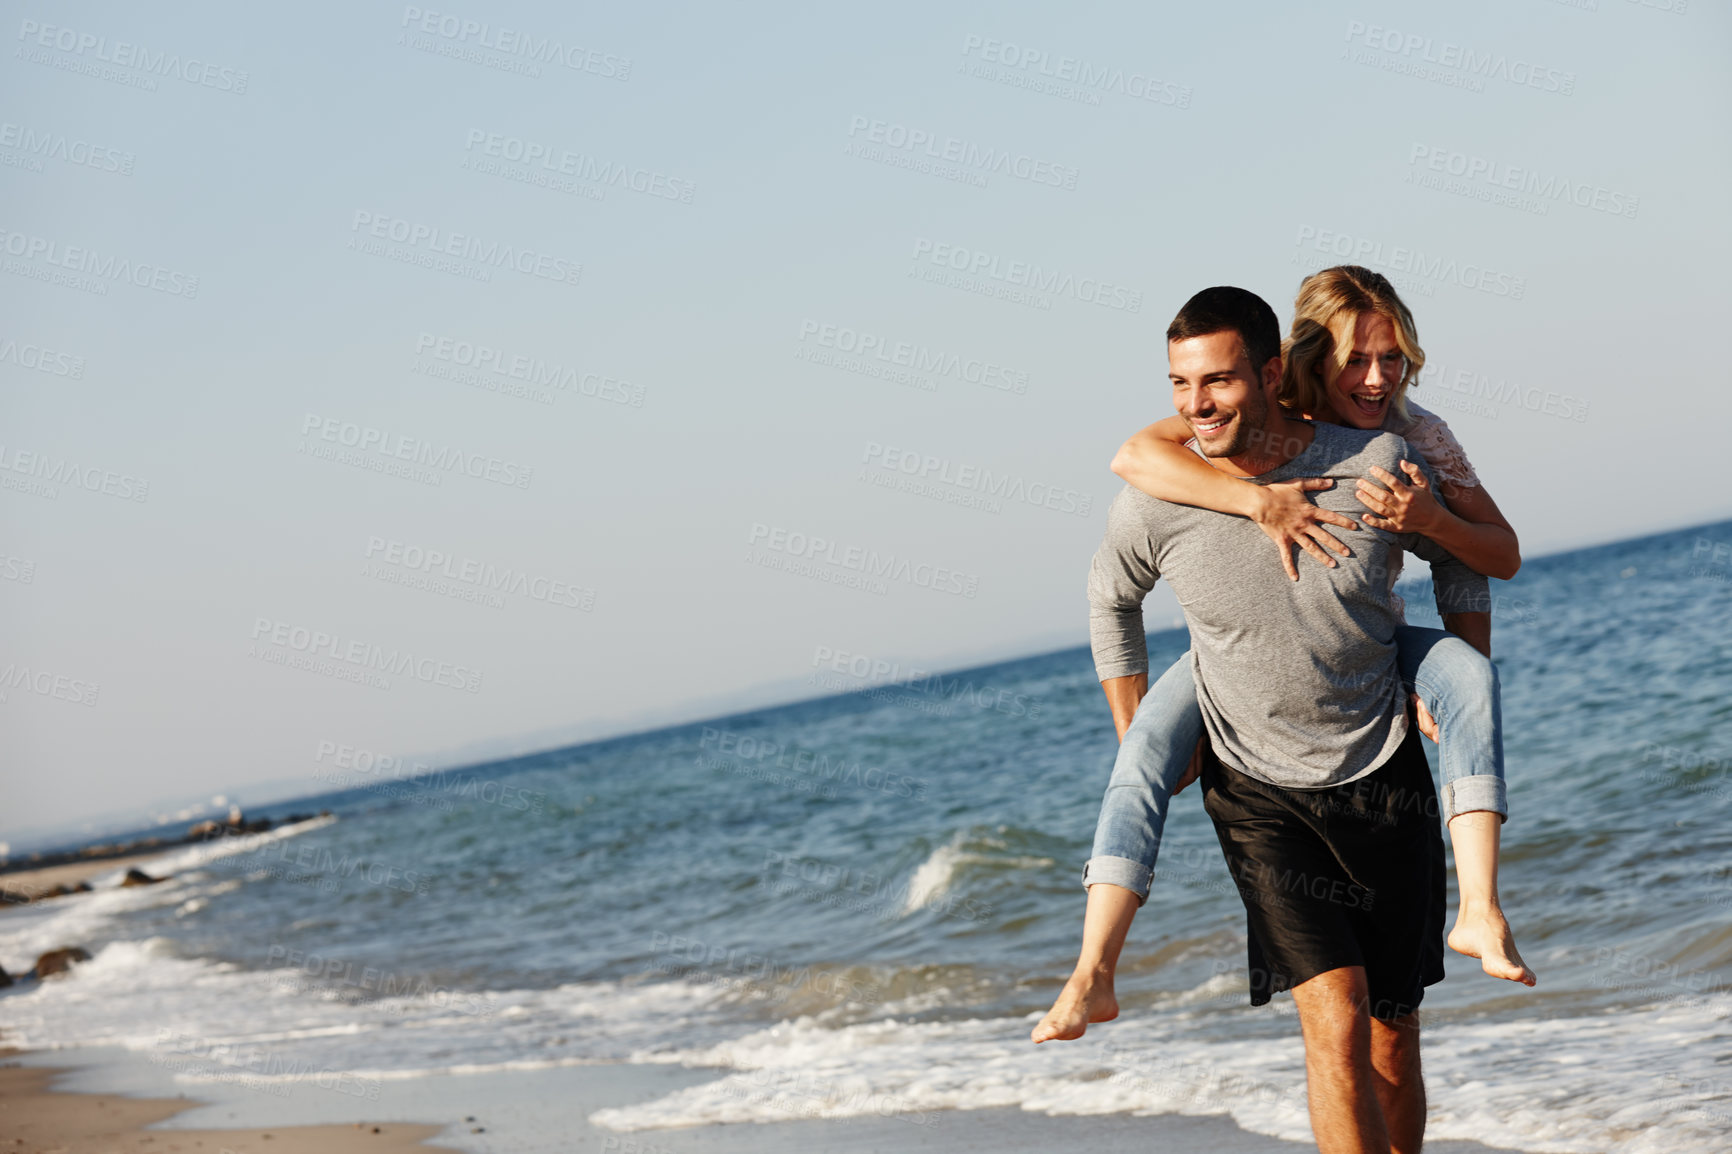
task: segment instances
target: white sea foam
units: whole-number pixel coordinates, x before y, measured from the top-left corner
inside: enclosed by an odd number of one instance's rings
[[[171,850],[151,864],[148,872],[155,874],[175,874],[196,869],[219,859],[242,853],[254,853],[266,846],[330,826],[338,820],[335,815],[318,817],[256,833],[219,837]],[[118,882],[121,870],[93,879],[92,886],[99,888],[106,882]]]
[[[246,852],[328,826],[338,819],[324,816],[258,834],[216,839],[172,850],[147,864],[146,872],[163,880],[152,886],[121,887],[125,868],[108,870],[91,876],[92,892],[77,893],[11,908],[0,922],[0,965],[13,974],[29,971],[40,954],[63,946],[86,944],[108,937],[129,913],[172,905],[185,915],[195,913],[209,898],[238,889],[241,879],[214,879],[200,874],[199,868],[219,859]]]
[[[944,895],[948,890],[958,865],[963,861],[965,856],[958,843],[959,839],[936,848],[915,871],[910,880],[902,912],[906,914],[918,911]]]
[[[1239,1032],[1179,1012],[1096,1028],[1082,1041],[1034,1048],[1027,1041],[1028,1020],[1004,1019],[936,1023],[877,1021],[829,1030],[806,1018],[714,1045],[634,1058],[733,1068],[734,1074],[656,1100],[597,1112],[590,1121],[622,1132],[664,1127],[878,1114],[925,1121],[933,1111],[1009,1106],[1052,1114],[1139,1113],[1226,1114],[1244,1129],[1294,1141],[1309,1141],[1301,1042],[1292,1024],[1246,1008]],[[1471,1139],[1513,1149],[1565,1152],[1605,1151],[1609,1143],[1632,1154],[1723,1150],[1732,1090],[1716,1072],[1716,1048],[1732,1020],[1732,998],[1721,997],[1684,1009],[1661,1007],[1591,1016],[1444,1024],[1427,1031],[1426,1068],[1433,1139]]]
[[[228,1081],[243,1071],[249,1084],[289,1083],[332,1074],[396,1082],[442,1074],[544,1069],[621,1061],[722,1068],[726,1076],[652,1101],[599,1111],[591,1120],[616,1130],[875,1115],[929,1123],[937,1111],[1006,1106],[1052,1114],[1141,1113],[1223,1114],[1249,1130],[1293,1140],[1307,1140],[1302,1048],[1291,1016],[1251,1010],[1185,1008],[1227,990],[1237,979],[1214,976],[1163,1009],[1095,1027],[1082,1041],[1033,1047],[1026,1040],[1031,1017],[920,1021],[891,1016],[840,1026],[807,1016],[760,1029],[740,1026],[724,989],[695,983],[573,983],[550,989],[487,991],[487,1013],[458,1013],[423,996],[345,1000],[296,970],[254,970],[178,955],[165,939],[112,943],[69,974],[0,995],[0,1023],[13,1043],[30,1048],[121,1046],[168,1068],[189,1087]],[[1722,1150],[1732,1092],[1714,1059],[1732,1022],[1732,996],[1716,994],[1682,1003],[1548,1018],[1507,1016],[1444,1022],[1427,1029],[1426,1054],[1432,1137],[1472,1139],[1512,1149],[1569,1152],[1615,1149],[1641,1154]],[[184,1052],[201,1056],[183,1067],[163,1059]]]
[[[10,909],[0,921],[0,965],[13,975],[31,970],[40,954],[60,947],[90,943],[106,936],[127,913],[165,906],[178,906],[193,896],[193,888],[181,880],[146,887],[97,889],[93,892],[69,895]]]
[[[996,839],[980,839],[960,831],[948,842],[933,850],[916,869],[911,877],[901,913],[905,915],[916,912],[947,897],[959,868],[971,864],[984,864],[1021,869],[1037,869],[1049,867],[1054,863],[1048,858],[1008,857],[980,852],[969,847],[980,846],[990,849],[1004,849],[1004,843]]]
[[[379,1078],[622,1061],[643,1047],[666,1048],[695,1034],[719,1039],[739,1030],[721,1017],[727,996],[717,988],[681,982],[651,984],[577,983],[544,990],[450,991],[403,982],[410,992],[374,998],[353,987],[330,985],[294,967],[248,969],[210,960],[179,957],[167,938],[112,942],[66,974],[9,990],[0,996],[0,1029],[14,1046],[48,1050],[115,1046],[161,1061],[165,1055],[194,1054],[218,1066],[234,1063],[234,1055],[270,1058],[258,1065],[336,1071]],[[212,1069],[191,1069],[176,1075],[183,1080],[211,1079]],[[251,1080],[270,1082],[269,1071]]]

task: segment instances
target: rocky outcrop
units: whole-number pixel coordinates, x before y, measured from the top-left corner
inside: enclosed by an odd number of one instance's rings
[[[219,838],[266,832],[273,828],[273,822],[271,818],[245,819],[239,809],[235,807],[225,819],[207,819],[190,826],[186,836],[187,841],[205,841]],[[279,824],[290,825],[311,819],[315,815],[307,814],[291,814],[280,820]],[[329,815],[330,810],[322,810],[319,816]]]
[[[66,896],[71,894],[91,892],[92,888],[87,881],[82,880],[73,885],[59,884],[37,895],[37,900],[53,897]]]
[[[91,892],[92,888],[86,881],[80,881],[74,885],[60,884],[35,893],[25,891],[0,889],[0,906],[9,905],[18,905],[76,893]]]
[[[133,867],[128,869],[121,883],[123,888],[156,884],[167,879],[152,876],[137,868]]]
[[[18,858],[0,858],[0,875],[75,863],[84,863],[124,856],[159,852],[177,845],[203,842],[218,838],[261,833],[283,825],[289,825],[331,815],[330,809],[319,810],[318,814],[294,813],[278,821],[267,818],[246,819],[236,806],[225,819],[207,819],[193,825],[180,837],[148,836],[127,842],[92,845],[77,849],[32,853]],[[17,900],[9,895],[12,891],[0,888],[0,905]]]
[[[91,960],[91,955],[81,947],[62,947],[43,954],[38,958],[33,973],[36,978],[41,979],[67,971],[75,964]]]

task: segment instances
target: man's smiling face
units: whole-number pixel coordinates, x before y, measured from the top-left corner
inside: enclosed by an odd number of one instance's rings
[[[1270,403],[1269,391],[1279,376],[1280,360],[1272,357],[1263,374],[1253,370],[1240,335],[1231,329],[1169,342],[1169,373],[1176,412],[1187,422],[1203,454],[1213,458],[1238,456],[1250,450],[1268,423]]]

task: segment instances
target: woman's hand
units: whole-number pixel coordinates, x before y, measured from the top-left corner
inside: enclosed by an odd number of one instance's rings
[[[1442,523],[1445,511],[1437,502],[1423,473],[1413,461],[1404,460],[1399,463],[1409,479],[1404,481],[1380,467],[1372,466],[1370,472],[1385,487],[1380,487],[1363,478],[1357,482],[1356,497],[1374,512],[1363,516],[1364,523],[1374,528],[1399,533],[1413,533],[1429,537]]]
[[[1327,524],[1358,531],[1361,525],[1345,516],[1319,507],[1306,498],[1305,493],[1331,488],[1335,482],[1326,478],[1304,478],[1254,487],[1260,495],[1257,509],[1250,518],[1280,547],[1283,567],[1291,580],[1299,580],[1292,547],[1295,543],[1328,568],[1338,564],[1322,550],[1324,546],[1344,556],[1352,555],[1348,547],[1321,526]]]
[[[1413,708],[1416,722],[1422,734],[1435,744],[1440,742],[1439,728],[1423,701],[1414,693],[1410,693],[1410,703]]]
[[[1209,738],[1206,731],[1199,739],[1197,744],[1192,753],[1187,769],[1172,791],[1173,796],[1177,795],[1200,777],[1205,747]]]

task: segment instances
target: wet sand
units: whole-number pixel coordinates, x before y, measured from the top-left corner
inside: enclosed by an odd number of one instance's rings
[[[80,882],[135,866],[154,876],[162,876],[147,864],[166,855],[163,850],[118,857],[74,862],[31,869],[21,869],[0,875],[0,909],[19,900],[32,900],[58,885],[75,886]]]
[[[722,1072],[656,1065],[610,1065],[465,1076],[446,1075],[390,1084],[394,1092],[372,1106],[376,1120],[354,1121],[367,1106],[335,1099],[284,1103],[251,1095],[229,1095],[220,1107],[187,1098],[148,1098],[49,1089],[61,1070],[0,1064],[0,1150],[39,1154],[96,1154],[182,1151],[188,1154],[352,1154],[363,1151],[397,1154],[430,1149],[579,1154],[1041,1154],[1057,1149],[1086,1149],[1093,1154],[1145,1154],[1150,1148],[1182,1154],[1305,1154],[1316,1147],[1246,1132],[1223,1116],[1046,1115],[1009,1108],[938,1112],[919,1116],[881,1116],[616,1132],[588,1123],[594,1110],[645,1101],[718,1076]],[[1427,1141],[1431,1154],[1499,1154],[1473,1142]],[[471,1141],[470,1114],[487,1124]],[[227,1129],[198,1128],[222,1120]]]
[[[24,1154],[112,1154],[134,1151],[158,1153],[177,1151],[201,1154],[400,1154],[434,1149],[423,1142],[439,1133],[441,1126],[394,1123],[305,1126],[225,1130],[147,1130],[150,1126],[198,1104],[189,1099],[143,1099],[112,1095],[65,1093],[49,1089],[58,1071],[0,1064],[0,1148]]]

